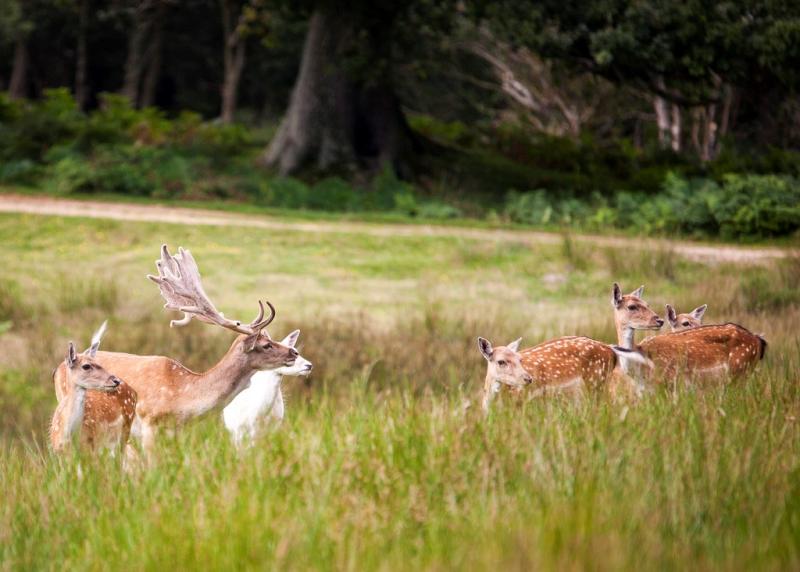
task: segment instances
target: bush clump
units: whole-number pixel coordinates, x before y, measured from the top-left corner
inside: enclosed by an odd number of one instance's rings
[[[505,214],[511,221],[534,225],[561,225],[594,228],[613,226],[622,229],[630,229],[646,234],[678,234],[701,237],[716,236],[732,239],[777,237],[794,233],[800,229],[800,179],[791,176],[730,174],[723,176],[721,184],[709,179],[688,179],[670,173],[666,178],[660,193],[652,194],[620,190],[607,199],[596,193],[589,199],[580,199],[566,193],[556,194],[540,189],[525,193],[511,192],[506,201]]]

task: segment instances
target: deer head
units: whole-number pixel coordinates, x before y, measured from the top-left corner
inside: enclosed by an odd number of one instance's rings
[[[77,354],[73,342],[69,342],[68,349],[65,360],[68,381],[75,386],[83,389],[110,392],[115,390],[120,384],[121,380],[107,371],[94,360],[97,349],[93,340],[93,345],[82,354]]]
[[[478,337],[478,346],[481,353],[487,361],[487,384],[503,384],[514,387],[521,387],[532,383],[532,378],[521,365],[521,357],[518,350],[521,337],[505,346],[492,347],[491,343],[484,338]]]
[[[633,334],[635,330],[658,330],[663,326],[664,320],[657,315],[641,297],[645,286],[640,287],[629,294],[623,296],[619,283],[614,283],[612,289],[612,304],[620,345],[631,350],[633,342]]]
[[[241,321],[228,319],[217,310],[203,288],[198,266],[190,252],[180,247],[177,255],[171,255],[166,245],[162,245],[160,259],[156,261],[159,276],[147,275],[149,279],[158,284],[161,295],[166,301],[165,308],[179,311],[184,314],[183,319],[170,321],[170,327],[187,325],[194,318],[206,323],[214,324],[236,332],[240,334],[232,349],[240,352],[250,369],[258,370],[292,366],[298,356],[297,351],[293,348],[272,340],[265,329],[275,318],[275,309],[269,301],[265,302],[271,313],[266,319],[264,302],[258,301],[259,311],[255,319],[245,326]]]
[[[297,376],[306,376],[310,374],[313,368],[312,363],[298,354],[293,365],[276,368],[274,372],[280,375]],[[281,341],[281,344],[289,348],[295,348],[300,332],[300,330],[294,330]]]
[[[704,314],[707,309],[707,303],[696,308],[689,313],[677,314],[675,309],[669,304],[666,304],[666,316],[673,332],[677,332],[701,326]]]

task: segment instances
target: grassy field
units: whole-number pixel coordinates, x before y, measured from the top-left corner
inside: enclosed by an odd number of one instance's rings
[[[563,244],[539,247],[440,237],[372,237],[350,234],[307,235],[230,227],[202,227],[0,214],[0,569],[214,569],[218,568],[369,569],[797,569],[800,565],[800,336],[800,261],[793,258],[771,266],[706,265],[685,261],[668,248],[650,252],[593,247],[564,238]],[[227,349],[232,336],[201,323],[171,331],[155,286],[146,280],[162,242],[192,248],[211,297],[227,315],[251,319],[258,296],[269,298],[279,311],[270,331],[276,338],[299,326],[302,354],[316,364],[313,376],[303,381],[286,379],[287,417],[284,425],[239,454],[230,445],[217,416],[197,423],[162,444],[156,468],[125,475],[110,459],[55,458],[46,447],[46,431],[55,403],[50,374],[72,338],[84,346],[100,321],[110,319],[104,349],[171,355],[197,370],[210,366]],[[523,335],[523,346],[575,332],[613,341],[610,286],[617,279],[627,291],[646,283],[645,298],[660,311],[668,301],[683,311],[708,302],[707,323],[734,320],[765,334],[770,343],[766,362],[752,378],[730,386],[657,392],[638,403],[616,402],[600,394],[580,402],[501,398],[489,419],[481,417],[478,399],[485,367],[474,340],[479,334],[501,344]]]

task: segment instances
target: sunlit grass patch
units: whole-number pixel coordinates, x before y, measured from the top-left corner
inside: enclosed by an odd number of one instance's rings
[[[103,222],[0,215],[0,287],[11,293],[2,307],[14,325],[0,336],[0,491],[0,569],[102,568],[175,569],[261,568],[328,569],[797,569],[800,447],[800,339],[797,334],[800,306],[790,294],[796,280],[793,262],[756,269],[728,264],[707,266],[680,258],[672,251],[601,250],[576,241],[539,247],[436,237],[365,238],[357,234],[326,235],[119,222],[110,227]],[[269,332],[276,338],[300,327],[300,353],[315,364],[311,378],[284,380],[287,416],[280,429],[266,432],[248,449],[236,452],[216,415],[200,421],[160,443],[154,468],[124,473],[117,461],[80,455],[56,460],[44,443],[55,401],[50,374],[63,357],[69,338],[83,345],[103,318],[111,321],[104,349],[173,356],[197,371],[212,366],[231,344],[232,334],[200,323],[172,330],[155,287],[146,278],[162,242],[192,248],[212,298],[225,315],[252,319],[258,297],[271,299],[279,310]],[[609,299],[613,279],[629,291],[645,283],[645,297],[658,312],[667,301],[683,310],[708,302],[707,323],[735,320],[768,337],[767,359],[752,377],[723,387],[659,389],[638,402],[591,394],[581,401],[517,399],[502,393],[488,420],[481,415],[478,398],[486,367],[474,341],[478,334],[502,344],[521,336],[526,346],[560,335],[584,334],[611,343],[615,338]],[[762,284],[742,294],[748,279]]]

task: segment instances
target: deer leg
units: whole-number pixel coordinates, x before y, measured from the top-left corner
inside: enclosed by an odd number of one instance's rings
[[[154,457],[154,449],[156,437],[156,427],[151,423],[142,420],[141,425],[141,441],[147,463],[152,464]]]

